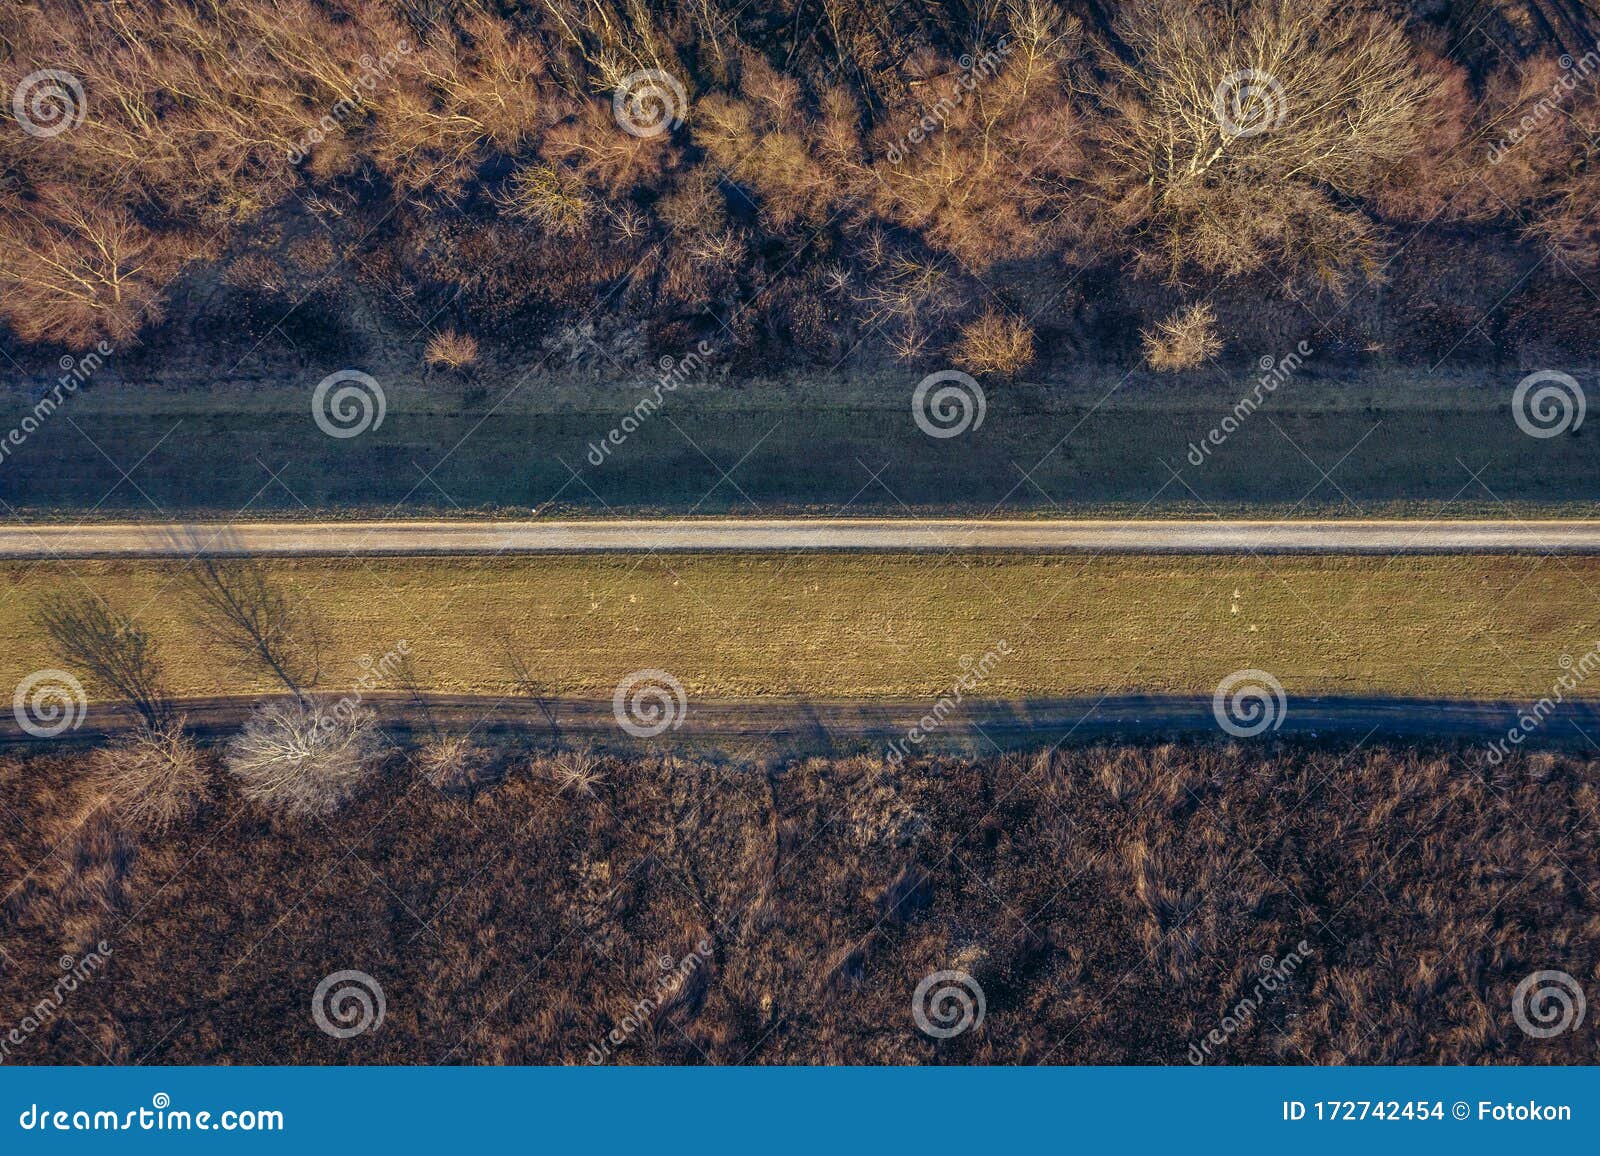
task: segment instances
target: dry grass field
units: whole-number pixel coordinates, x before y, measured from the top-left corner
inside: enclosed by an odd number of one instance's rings
[[[299,560],[272,562],[270,572],[313,606],[324,639],[321,687],[339,693],[362,675],[362,657],[376,659],[407,639],[422,683],[443,692],[515,693],[508,654],[522,661],[546,693],[608,697],[623,675],[642,668],[668,669],[693,696],[917,697],[940,692],[1002,639],[1010,648],[976,692],[983,698],[1128,692],[1209,693],[1223,675],[1246,666],[1270,670],[1291,693],[1388,693],[1480,698],[1520,697],[1548,692],[1564,655],[1577,659],[1600,640],[1600,559],[1478,556],[1427,558],[908,556],[880,555],[698,556]],[[0,686],[57,662],[31,616],[48,592],[86,585],[144,624],[163,644],[174,692],[182,696],[263,692],[272,686],[210,652],[167,563],[51,562],[0,566]]]
[[[200,808],[164,834],[139,833],[97,797],[79,755],[0,757],[0,924],[8,964],[0,972],[0,1006],[14,1023],[50,993],[63,965],[102,943],[100,969],[11,1047],[8,1063],[1173,1063],[1247,1063],[1593,1063],[1595,1039],[1587,1027],[1537,1039],[1518,1029],[1515,990],[1533,972],[1556,968],[1591,990],[1600,970],[1594,761],[1519,753],[1497,768],[1458,748],[1332,748],[1215,742],[1182,746],[1101,746],[970,760],[815,759],[740,766],[681,759],[600,760],[590,789],[562,790],[559,757],[496,750],[493,781],[441,792],[399,753],[337,816],[297,821],[268,818],[214,762]],[[917,1029],[917,985],[935,971],[962,971],[987,1002],[983,1021],[940,1041]],[[343,1040],[318,1029],[311,1011],[320,982],[354,970],[386,999],[384,1021]]]

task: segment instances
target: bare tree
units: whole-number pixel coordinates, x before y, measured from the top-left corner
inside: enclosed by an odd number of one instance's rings
[[[147,730],[156,730],[169,720],[171,708],[160,655],[155,641],[129,617],[115,610],[96,594],[60,594],[48,600],[35,614],[36,624],[49,636],[64,661],[85,671],[99,690],[115,696],[139,714]]]
[[[295,817],[327,814],[337,809],[376,767],[379,743],[375,715],[369,709],[331,704],[315,697],[263,703],[250,715],[241,733],[229,743],[225,758],[226,769],[241,781],[243,796]]]
[[[1428,124],[1423,114],[1440,82],[1420,71],[1402,26],[1386,17],[1332,0],[1263,0],[1194,4],[1184,0],[1147,0],[1129,7],[1115,27],[1127,51],[1104,51],[1102,58],[1115,83],[1105,88],[1106,117],[1099,123],[1100,183],[1114,228],[1134,230],[1142,263],[1177,278],[1185,268],[1237,275],[1277,262],[1334,290],[1375,265],[1376,231],[1356,199],[1375,194],[1385,177],[1415,154]]]

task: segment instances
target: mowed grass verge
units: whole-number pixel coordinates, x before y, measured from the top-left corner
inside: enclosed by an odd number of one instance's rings
[[[321,688],[343,694],[370,662],[407,640],[424,683],[443,693],[517,694],[507,655],[516,654],[548,694],[607,697],[630,671],[655,667],[673,673],[692,696],[916,697],[941,694],[988,651],[1007,649],[973,695],[986,698],[1142,692],[1208,693],[1231,671],[1256,667],[1273,673],[1290,693],[1372,693],[1494,699],[1536,697],[1600,638],[1600,559],[1509,556],[1405,557],[816,555],[811,554],[272,560],[269,571],[314,606],[325,642]],[[174,691],[182,697],[267,692],[273,684],[233,666],[209,646],[167,563],[73,561],[0,565],[0,688],[60,662],[31,620],[50,592],[86,585],[138,619],[163,645]]]

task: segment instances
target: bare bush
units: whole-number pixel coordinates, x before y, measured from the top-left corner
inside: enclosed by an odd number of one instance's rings
[[[413,756],[414,765],[431,786],[444,790],[459,790],[469,787],[480,779],[490,764],[492,756],[490,751],[474,743],[466,736],[435,737],[423,745]]]
[[[508,216],[534,224],[550,236],[565,237],[576,235],[584,229],[590,213],[590,203],[584,185],[572,175],[548,164],[531,164],[517,168],[496,201]]]
[[[570,791],[596,797],[598,787],[604,783],[606,777],[601,758],[591,750],[585,748],[560,752],[544,763],[545,771],[556,785],[558,793]]]
[[[963,326],[954,353],[955,363],[976,374],[994,374],[1014,378],[1032,363],[1034,356],[1034,338],[1032,328],[1023,319],[991,308],[976,319]]]
[[[131,826],[161,832],[188,815],[207,787],[207,773],[204,756],[184,732],[181,718],[155,726],[144,726],[109,746],[97,748],[90,759],[94,782],[111,814]]]
[[[1141,331],[1146,362],[1153,370],[1176,371],[1197,367],[1216,355],[1221,350],[1221,342],[1216,333],[1216,316],[1209,303],[1201,302],[1176,312],[1150,329]]]
[[[479,343],[475,337],[452,330],[447,330],[433,336],[426,345],[425,360],[432,367],[459,370],[475,364],[479,355]]]
[[[375,714],[366,708],[348,708],[317,698],[279,700],[262,704],[249,717],[241,733],[229,743],[225,757],[226,769],[240,781],[243,796],[276,811],[296,817],[328,815],[337,810],[375,769],[379,748]]]

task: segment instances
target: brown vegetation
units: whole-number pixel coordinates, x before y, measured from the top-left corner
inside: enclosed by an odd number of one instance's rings
[[[115,743],[96,749],[91,757],[92,772],[104,801],[104,806],[116,822],[134,831],[145,829],[162,832],[187,815],[206,790],[209,779],[208,760],[184,732],[181,718],[153,727],[145,725]]]
[[[1184,370],[1201,366],[1219,353],[1223,345],[1216,333],[1216,315],[1209,303],[1201,302],[1176,312],[1150,329],[1142,331],[1145,359],[1150,368],[1166,371]]]
[[[82,84],[82,122],[42,138],[9,121],[0,137],[0,315],[18,340],[81,347],[100,337],[123,342],[161,319],[164,296],[185,268],[220,258],[225,282],[293,297],[286,309],[315,309],[292,276],[253,277],[309,232],[334,238],[346,282],[370,282],[380,301],[424,317],[454,305],[461,330],[510,339],[537,323],[569,323],[605,302],[613,324],[680,341],[692,313],[748,355],[775,341],[832,363],[877,329],[900,357],[954,356],[983,316],[987,284],[1019,276],[1045,282],[1044,309],[1085,273],[1190,283],[1232,279],[1273,298],[1319,293],[1342,305],[1402,250],[1396,242],[1424,223],[1464,229],[1456,243],[1555,256],[1576,270],[1600,261],[1595,209],[1596,30],[1571,5],[1488,37],[1457,35],[1448,8],[1325,0],[1021,0],[896,8],[868,0],[811,5],[694,0],[647,6],[623,0],[428,9],[382,0],[129,0],[41,0],[0,14],[0,83],[9,91],[42,68],[70,71]],[[617,123],[622,113],[665,100],[662,131],[636,135]],[[623,87],[641,72],[668,77],[641,96]],[[1517,39],[1512,58],[1481,46]]]
[[[0,974],[0,1005],[22,1012],[58,974],[57,956],[106,938],[110,963],[11,1058],[14,1062],[579,1063],[656,988],[663,956],[679,961],[706,940],[705,964],[603,1059],[619,1063],[1178,1063],[1256,987],[1262,960],[1306,949],[1288,979],[1210,1053],[1219,1063],[1581,1063],[1593,1057],[1586,1030],[1535,1040],[1518,1029],[1510,1007],[1515,986],[1535,970],[1564,970],[1591,991],[1600,975],[1596,762],[1520,753],[1495,766],[1460,748],[1215,745],[1115,746],[890,765],[873,756],[762,765],[501,752],[507,773],[468,792],[435,790],[396,753],[331,822],[277,824],[214,770],[215,800],[161,836],[135,834],[101,808],[79,755],[0,759],[0,787],[9,799],[0,846],[7,967]],[[384,988],[388,1015],[380,1029],[343,1041],[317,1031],[305,1007],[320,979],[343,968],[364,970]],[[967,971],[986,993],[984,1023],[942,1043],[917,1031],[910,1008],[918,981],[943,968]]]

